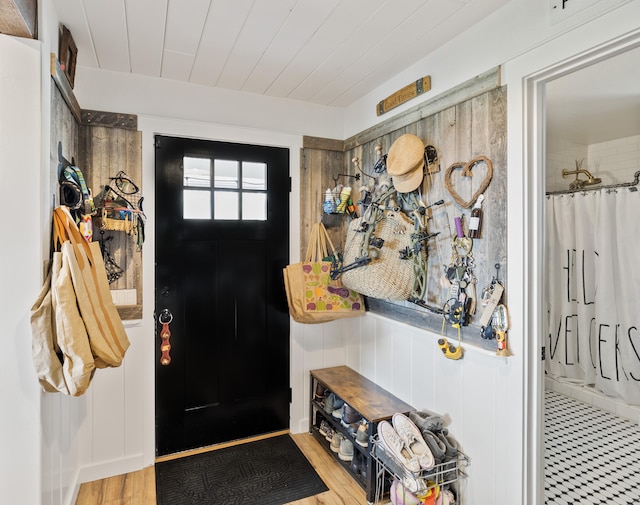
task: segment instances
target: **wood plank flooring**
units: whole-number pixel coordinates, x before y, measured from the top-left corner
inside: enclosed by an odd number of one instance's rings
[[[292,434],[293,439],[303,452],[330,490],[315,496],[292,502],[291,505],[358,505],[367,503],[364,491],[338,462],[336,462],[310,433]],[[77,498],[76,505],[156,505],[155,484],[155,474],[153,466],[139,471],[102,480],[82,484]]]

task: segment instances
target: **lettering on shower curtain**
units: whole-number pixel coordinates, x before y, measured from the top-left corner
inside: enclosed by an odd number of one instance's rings
[[[567,249],[560,270],[561,278],[562,294],[566,301],[564,309],[553,314],[549,322],[547,347],[549,359],[558,361],[567,366],[591,367],[601,378],[610,381],[640,381],[640,331],[637,324],[622,324],[616,320],[614,311],[598,312],[589,318],[586,307],[595,305],[597,289],[593,274],[599,255],[594,251]],[[640,322],[640,304],[638,310],[638,319]],[[587,359],[588,363],[581,362],[581,356],[583,361]]]

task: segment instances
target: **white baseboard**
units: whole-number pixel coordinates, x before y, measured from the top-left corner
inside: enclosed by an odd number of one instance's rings
[[[545,388],[594,406],[617,415],[640,425],[640,406],[628,405],[621,400],[605,396],[594,388],[575,384],[569,381],[563,381],[547,375],[545,378]]]
[[[68,488],[63,505],[75,505],[81,484],[84,483],[107,478],[140,470],[144,468],[144,458],[142,453],[122,458],[96,463],[82,467],[77,471]]]

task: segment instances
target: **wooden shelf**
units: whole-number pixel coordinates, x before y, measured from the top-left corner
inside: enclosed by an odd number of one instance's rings
[[[356,410],[367,420],[376,423],[384,419],[388,419],[396,412],[408,412],[415,409],[410,405],[402,401],[378,385],[346,366],[338,366],[336,367],[320,369],[311,371],[311,376],[317,380]]]
[[[415,409],[410,405],[402,401],[378,385],[346,366],[329,367],[310,371],[311,378],[310,405],[310,425],[309,430],[321,444],[347,471],[365,491],[368,503],[373,503],[376,490],[376,464],[371,453],[371,441],[368,447],[363,447],[356,443],[353,435],[335,418],[324,410],[324,406],[318,402],[314,400],[315,390],[318,383],[333,393],[356,411],[368,423],[368,435],[370,442],[377,431],[377,424],[383,420],[389,420],[396,412],[407,413]],[[355,473],[350,462],[341,461],[337,454],[330,450],[329,444],[319,432],[319,427],[322,420],[326,421],[335,431],[339,432],[349,440],[354,445],[354,455],[363,456],[362,464],[366,467],[365,473],[367,477]]]

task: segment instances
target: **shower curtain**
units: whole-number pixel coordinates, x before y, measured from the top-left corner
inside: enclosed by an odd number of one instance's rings
[[[593,386],[605,395],[621,399],[630,405],[640,405],[640,261],[640,194],[627,188],[606,189],[546,196],[546,297],[548,314],[545,338],[546,354],[545,366],[547,374],[586,386]]]

